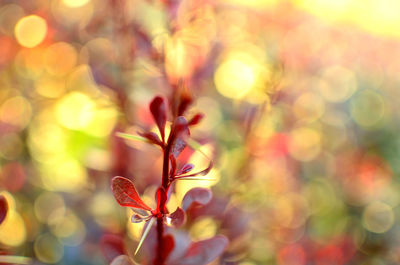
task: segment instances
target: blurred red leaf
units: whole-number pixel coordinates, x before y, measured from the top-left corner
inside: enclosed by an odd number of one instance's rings
[[[165,190],[163,190],[165,189],[161,187],[157,189],[156,194],[157,208],[157,212],[166,213],[167,211],[166,207],[167,195]]]
[[[121,206],[127,206],[141,209],[151,211],[151,208],[144,203],[140,198],[133,183],[128,179],[123,177],[117,176],[112,179],[112,189],[114,196],[118,202]]]
[[[177,163],[176,162],[175,156],[174,155],[170,155],[171,167],[170,172],[170,176],[175,176]]]
[[[197,176],[203,176],[209,173],[210,169],[211,170],[213,166],[213,164],[211,160],[207,168],[201,171],[194,173],[186,175],[182,175],[176,178],[177,179],[181,179]],[[183,172],[182,174],[184,174]]]
[[[138,132],[139,135],[145,138],[150,142],[152,143],[160,146],[163,147],[163,143],[162,142],[159,138],[158,135],[153,132],[143,132],[145,133]]]
[[[172,213],[168,216],[171,218],[171,224],[176,227],[180,227],[185,221],[185,213],[180,207],[176,207],[178,208]]]
[[[201,122],[201,121],[204,117],[204,114],[200,113],[197,113],[193,118],[188,121],[188,125],[191,126],[196,125]]]
[[[192,96],[186,91],[185,91],[181,94],[180,99],[180,103],[179,103],[177,115],[180,116],[184,114],[184,113],[192,102],[193,102]]]
[[[135,214],[131,216],[131,222],[134,223],[139,223],[143,221],[147,220],[151,217],[147,216],[142,216],[138,214]]]
[[[106,258],[108,261],[112,261],[116,257],[125,253],[124,246],[124,242],[122,237],[117,235],[111,234],[105,234],[101,239],[100,244],[100,248],[103,254]]]
[[[161,136],[164,141],[165,133],[165,126],[167,118],[167,113],[166,106],[165,102],[163,98],[159,96],[156,96],[152,101],[150,104],[150,110],[156,123],[161,135]]]
[[[190,163],[186,164],[177,172],[177,175],[181,175],[189,172],[194,168],[194,165]]]
[[[8,205],[6,199],[3,195],[0,195],[0,224],[4,221],[7,215],[8,209]]]
[[[163,260],[166,260],[169,255],[173,250],[175,246],[175,244],[173,236],[169,235],[167,235],[163,237],[163,242],[164,246],[162,254]]]
[[[197,187],[199,188],[194,188],[188,191],[185,195],[182,201],[182,207],[185,211],[191,207],[194,204],[204,205],[210,202],[212,195],[211,191],[209,189],[203,188]]]
[[[171,152],[174,156],[176,159],[182,151],[183,151],[186,146],[186,143],[183,138],[190,135],[190,132],[187,121],[183,116],[178,116],[175,120],[172,127],[171,137],[170,141],[172,141]]]
[[[178,260],[176,265],[207,265],[221,255],[228,243],[228,239],[225,236],[219,235],[209,239],[200,241],[192,243],[186,253],[184,257]]]

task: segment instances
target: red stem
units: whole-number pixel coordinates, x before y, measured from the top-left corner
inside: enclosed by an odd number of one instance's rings
[[[163,217],[158,217],[157,220],[157,239],[158,243],[157,248],[157,253],[155,263],[155,265],[164,265],[164,255],[162,254],[164,251],[164,247],[163,236],[164,228]]]
[[[157,248],[157,253],[154,265],[163,265],[165,264],[164,255],[163,256],[164,250],[164,241],[163,243],[164,234],[163,236],[164,231],[163,214],[165,214],[163,211],[160,216],[157,217],[157,239],[158,243]],[[168,192],[169,180],[169,158],[171,146],[172,138],[170,136],[164,149],[163,152],[163,165],[162,178],[162,182],[161,186],[164,188],[165,192]],[[162,212],[165,207],[166,201],[162,201],[160,200],[158,207]]]

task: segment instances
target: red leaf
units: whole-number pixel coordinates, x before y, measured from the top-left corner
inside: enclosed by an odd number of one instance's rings
[[[183,133],[190,134],[189,128],[188,127],[188,123],[185,117],[181,116],[180,116],[175,119],[175,120],[172,127],[172,130],[176,137]]]
[[[122,237],[117,235],[109,234],[105,234],[101,239],[100,244],[100,248],[103,254],[106,258],[107,260],[111,261],[116,257],[125,253],[124,246],[124,242]]]
[[[162,254],[163,260],[166,260],[170,253],[173,251],[175,244],[173,236],[169,235],[167,235],[163,237],[163,244],[164,246]]]
[[[117,176],[112,179],[112,189],[114,196],[119,204],[122,206],[126,206],[145,210],[151,211],[151,208],[144,203],[140,198],[133,183],[128,179],[123,177]]]
[[[188,125],[191,126],[196,125],[204,118],[204,114],[200,113],[197,113],[193,118],[188,121]]]
[[[163,141],[164,141],[165,133],[165,126],[167,118],[166,104],[163,98],[159,96],[156,96],[152,101],[150,104],[150,110],[156,123],[161,135]]]
[[[185,212],[179,207],[177,207],[177,208],[173,213],[169,215],[169,218],[171,218],[171,224],[176,227],[180,227],[185,221]]]
[[[8,205],[6,199],[3,195],[0,195],[0,224],[4,221],[7,215],[8,209]]]
[[[182,116],[192,102],[193,100],[191,95],[186,91],[184,91],[181,95],[180,99],[180,103],[178,107],[178,111],[177,115],[179,116]]]
[[[166,191],[164,190],[165,189],[161,187],[157,189],[156,194],[157,208],[157,212],[166,213],[168,212],[166,208],[167,196]]]
[[[186,146],[186,142],[180,138],[177,138],[172,146],[172,148],[171,152],[176,159],[184,149]]]
[[[175,120],[172,127],[171,137],[168,141],[172,141],[171,152],[175,157],[176,159],[186,146],[186,143],[183,138],[190,135],[190,131],[186,119],[182,116],[178,116]]]
[[[145,138],[150,142],[152,143],[160,146],[163,147],[163,143],[162,142],[159,138],[158,135],[153,132],[143,132],[145,133],[138,132],[139,135]]]
[[[223,252],[228,243],[228,239],[225,236],[219,235],[209,239],[200,241],[192,243],[186,253],[184,257],[179,260],[176,265],[206,265],[208,264],[220,256]]]
[[[174,155],[170,155],[171,167],[170,172],[170,176],[175,176],[177,163],[176,162],[175,156]]]
[[[194,168],[194,165],[189,163],[190,164],[185,164],[177,173],[177,175],[181,175],[189,172]]]
[[[188,191],[185,195],[182,201],[182,209],[186,211],[188,209],[193,205],[199,204],[200,205],[204,205],[210,202],[212,195],[211,191],[209,189],[203,188],[197,187],[199,188],[194,188]]]
[[[140,222],[144,221],[148,220],[151,216],[142,216],[138,214],[135,214],[131,216],[131,222],[134,223],[142,223]]]
[[[194,173],[186,175],[179,175],[181,176],[174,178],[177,179],[182,179],[190,177],[199,176],[203,176],[209,173],[210,169],[211,171],[213,164],[211,160],[207,168],[201,171]],[[184,174],[183,172],[182,174]]]

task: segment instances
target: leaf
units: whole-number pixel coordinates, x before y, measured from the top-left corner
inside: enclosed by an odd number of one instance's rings
[[[156,96],[152,101],[150,104],[150,110],[152,114],[157,126],[159,130],[163,141],[164,141],[165,135],[165,126],[167,118],[166,104],[163,98],[159,96]]]
[[[177,115],[180,116],[184,114],[184,113],[192,102],[193,102],[192,96],[185,90],[185,92],[184,90],[180,96],[180,102],[178,107],[178,111]]]
[[[186,146],[186,143],[184,139],[185,138],[190,135],[190,132],[187,121],[184,116],[181,116],[177,117],[172,125],[170,137],[168,140],[171,144],[171,154],[172,152],[176,159]]]
[[[176,175],[180,175],[190,172],[194,167],[194,165],[190,163],[189,163],[187,164],[186,164],[178,171]]]
[[[110,261],[111,261],[116,257],[125,253],[124,244],[123,238],[121,236],[113,234],[104,234],[100,241],[100,248],[103,254],[109,262]]]
[[[167,195],[165,189],[162,187],[161,187],[157,189],[156,194],[157,208],[157,212],[165,213],[168,212],[166,208]]]
[[[212,195],[211,191],[209,189],[197,187],[190,190],[186,193],[182,201],[182,208],[185,212],[186,211],[194,204],[204,205],[210,202]]]
[[[159,137],[156,133],[152,132],[143,132],[145,133],[138,132],[139,135],[147,139],[149,142],[160,146],[163,147],[163,144]]]
[[[121,255],[113,259],[110,265],[139,265],[139,264],[133,261],[129,256],[125,255]]]
[[[131,216],[131,222],[134,223],[141,223],[141,222],[149,219],[149,216],[143,216],[136,214],[135,214]]]
[[[191,126],[196,125],[201,122],[201,120],[204,118],[204,114],[200,113],[197,113],[196,115],[192,117],[193,118],[188,121],[188,125]]]
[[[112,186],[111,186],[114,196],[119,204],[122,206],[127,206],[140,209],[151,211],[151,208],[144,203],[140,198],[133,183],[128,179],[120,176],[119,176],[112,178]]]
[[[203,176],[208,174],[211,169],[212,169],[213,165],[212,161],[211,160],[207,168],[201,171],[194,173],[186,175],[179,175],[181,176],[174,178],[177,179],[184,179],[196,176]]]
[[[184,224],[185,220],[185,213],[180,207],[176,207],[178,208],[172,213],[169,216],[171,224],[172,225],[176,227],[179,227]]]
[[[167,235],[163,237],[163,242],[164,246],[162,254],[163,260],[166,260],[169,255],[173,250],[175,246],[175,242],[173,236],[171,235]]]
[[[169,159],[170,157],[171,167],[170,172],[170,176],[175,176],[177,163],[176,162],[175,156],[174,155],[170,155]]]
[[[183,133],[189,135],[190,133],[188,126],[188,123],[185,117],[181,116],[178,116],[174,121],[173,125],[172,126],[172,131],[176,137],[180,136]]]
[[[6,198],[2,195],[0,195],[0,226],[1,224],[5,219],[7,215],[8,209],[8,204]]]
[[[186,253],[184,257],[180,259],[177,263],[177,265],[206,265],[208,264],[217,258],[222,254],[228,243],[228,239],[224,236],[218,235],[209,239],[196,242],[192,243]]]
[[[133,135],[125,133],[117,132],[116,135],[118,137],[129,140],[135,140],[145,142],[147,142],[150,141],[146,138],[141,136]]]
[[[171,152],[176,159],[184,149],[186,146],[186,142],[180,138],[177,138],[172,146],[172,148]]]
[[[149,232],[156,219],[157,218],[151,218],[146,227],[144,233],[143,233],[139,243],[135,251],[134,255],[136,255],[138,252]]]

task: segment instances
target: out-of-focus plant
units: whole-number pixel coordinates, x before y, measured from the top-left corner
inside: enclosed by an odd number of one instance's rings
[[[124,177],[119,176],[112,178],[112,190],[116,199],[121,206],[131,207],[134,212],[131,218],[132,223],[148,222],[135,253],[136,254],[151,229],[156,229],[156,244],[148,244],[150,256],[145,258],[144,262],[149,265],[152,261],[154,265],[175,264],[181,264],[206,265],[221,255],[228,242],[226,236],[218,235],[206,240],[194,242],[187,241],[183,244],[177,241],[183,240],[166,226],[181,227],[185,222],[185,213],[196,207],[203,206],[209,203],[212,197],[211,190],[204,188],[193,188],[186,193],[182,201],[182,208],[178,207],[172,214],[167,207],[168,196],[173,192],[173,185],[175,181],[184,180],[196,180],[200,176],[206,175],[212,169],[212,161],[208,167],[192,174],[195,165],[188,163],[180,165],[178,157],[186,147],[190,136],[190,127],[200,123],[203,114],[198,113],[188,120],[184,117],[185,112],[192,100],[188,97],[181,97],[178,103],[171,114],[172,120],[169,136],[166,132],[166,124],[168,115],[166,102],[162,97],[156,96],[150,104],[150,110],[159,131],[161,138],[155,133],[148,131],[139,133],[139,136],[124,134],[118,134],[122,137],[130,139],[143,140],[160,147],[163,155],[163,162],[160,185],[156,191],[155,197],[156,201],[156,209],[152,208],[142,201],[132,181]]]

